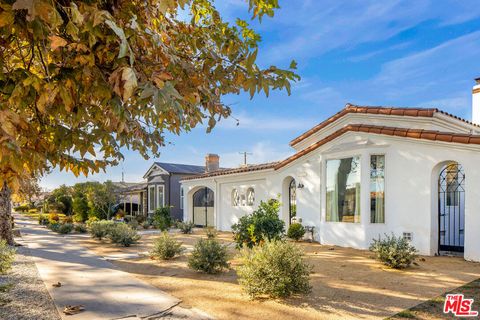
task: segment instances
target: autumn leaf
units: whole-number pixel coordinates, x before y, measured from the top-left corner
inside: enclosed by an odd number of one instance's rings
[[[64,39],[58,36],[54,35],[55,36],[50,36],[49,38],[51,42],[51,46],[52,50],[56,50],[57,48],[64,47],[67,43],[68,42]]]

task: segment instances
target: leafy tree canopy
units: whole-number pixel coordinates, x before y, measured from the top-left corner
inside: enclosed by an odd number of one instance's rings
[[[232,110],[221,101],[223,95],[247,91],[252,97],[261,90],[268,96],[270,90],[285,89],[290,93],[290,83],[300,78],[293,72],[296,66],[295,61],[285,70],[272,66],[263,69],[257,65],[256,60],[260,38],[246,21],[240,20],[233,24],[224,21],[211,0],[155,0],[133,1],[111,0],[1,0],[0,5],[0,150],[0,187],[5,181],[12,189],[17,189],[24,174],[37,175],[52,167],[69,170],[76,175],[96,172],[122,159],[121,148],[126,147],[137,151],[147,159],[150,154],[157,155],[167,132],[179,134],[207,121],[209,131],[221,119],[229,116]],[[248,0],[252,20],[273,15],[275,9],[279,8],[278,0]]]

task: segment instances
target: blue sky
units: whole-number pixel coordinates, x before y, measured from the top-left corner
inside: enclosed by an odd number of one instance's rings
[[[158,161],[194,164],[203,164],[205,153],[218,153],[222,167],[234,167],[242,162],[240,151],[250,151],[249,164],[279,160],[294,152],[288,145],[290,140],[344,107],[346,103],[411,107],[437,107],[467,119],[471,119],[471,90],[474,78],[480,76],[480,11],[477,0],[450,1],[430,1],[426,0],[402,1],[280,0],[281,8],[272,19],[266,18],[260,23],[252,23],[263,38],[259,54],[259,64],[267,67],[271,64],[286,68],[292,58],[298,62],[298,72],[303,79],[293,86],[291,97],[284,92],[276,92],[268,98],[260,95],[250,100],[247,94],[224,97],[224,102],[232,105],[233,115],[241,122],[237,128],[234,119],[223,121],[208,135],[203,126],[180,136],[168,136],[169,146],[165,147]],[[155,159],[145,160],[133,152],[126,150],[123,166],[126,181],[139,181]],[[223,15],[233,22],[236,17],[248,18],[247,0],[220,0],[218,6]],[[87,179],[76,178],[70,173],[54,171],[42,179],[41,186],[50,189],[62,184],[73,184]],[[108,169],[107,173],[90,176],[88,180],[121,180],[122,165]]]

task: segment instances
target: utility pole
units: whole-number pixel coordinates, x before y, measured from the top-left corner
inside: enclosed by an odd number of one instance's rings
[[[243,165],[246,166],[247,166],[248,162],[247,161],[247,155],[253,155],[253,153],[250,153],[245,151],[243,152],[239,152],[239,154],[242,154],[244,158],[244,162]]]

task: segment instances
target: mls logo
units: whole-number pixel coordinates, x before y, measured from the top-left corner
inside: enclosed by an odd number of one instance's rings
[[[475,299],[466,299],[463,294],[448,294],[447,293],[443,311],[445,314],[452,313],[456,316],[467,317],[474,317],[479,315],[478,311],[472,311],[472,305]]]

